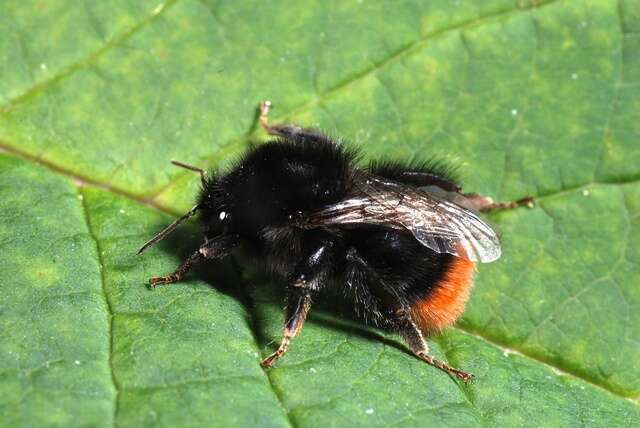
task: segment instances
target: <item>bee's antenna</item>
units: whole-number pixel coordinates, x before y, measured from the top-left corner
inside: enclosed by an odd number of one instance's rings
[[[137,254],[140,254],[148,248],[153,245],[157,242],[163,239],[173,231],[176,227],[196,214],[196,213],[201,207],[199,204],[194,206],[191,210],[176,220],[148,241],[138,250]]]
[[[203,169],[198,167],[174,160],[170,160],[172,164],[189,170],[197,172],[200,174],[201,180],[204,184],[205,178],[204,173],[205,173]]]

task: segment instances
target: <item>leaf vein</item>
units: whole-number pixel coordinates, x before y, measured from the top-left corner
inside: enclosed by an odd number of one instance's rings
[[[447,27],[430,32],[399,49],[381,61],[375,62],[369,67],[348,79],[335,85],[324,92],[317,97],[284,114],[284,117],[289,117],[305,111],[331,97],[337,93],[368,77],[379,70],[403,58],[420,49],[424,44],[433,39],[437,38],[454,31],[462,31],[468,28],[479,25],[485,22],[510,16],[515,13],[519,13],[525,11],[550,5],[560,0],[550,0],[546,2],[517,9],[501,10],[481,17],[465,20]]]
[[[552,370],[557,376],[571,377],[582,381],[600,390],[602,390],[616,397],[633,400],[633,397],[625,395],[610,388],[610,386],[595,379],[589,378],[566,367],[561,367],[547,360],[540,356],[536,355],[502,342],[498,339],[494,337],[488,337],[477,331],[466,326],[457,325],[452,328],[470,336],[474,337],[502,350],[506,354],[515,354],[533,361]]]
[[[52,85],[95,63],[104,54],[128,39],[142,29],[149,23],[161,15],[178,1],[176,0],[168,0],[164,3],[155,7],[152,13],[143,18],[137,23],[105,43],[102,47],[92,52],[83,58],[66,66],[62,67],[61,71],[42,81],[38,82],[20,94],[9,99],[5,105],[0,107],[0,115],[4,115],[12,110],[16,106]],[[89,20],[93,25],[93,19]],[[99,32],[96,27],[96,32]]]
[[[618,48],[619,57],[618,70],[618,75],[616,81],[613,86],[613,94],[610,103],[610,107],[604,122],[601,147],[600,152],[593,175],[593,182],[600,176],[607,150],[607,142],[608,138],[611,133],[611,122],[619,102],[620,94],[620,90],[624,81],[624,75],[623,71],[624,63],[624,44],[622,38],[624,31],[623,16],[622,7],[620,1],[618,0],[616,9],[621,37],[620,38],[620,44]]]
[[[561,0],[550,0],[548,1],[517,9],[502,10],[491,14],[462,21],[453,25],[430,32],[399,49],[384,59],[377,62],[372,62],[371,66],[352,76],[344,81],[337,84],[321,93],[315,92],[316,96],[305,103],[293,108],[287,112],[282,113],[281,117],[288,118],[304,112],[316,106],[322,105],[327,100],[334,96],[339,92],[346,89],[372,75],[381,69],[400,60],[405,57],[418,50],[429,41],[454,31],[463,31],[468,28],[479,25],[485,22],[510,16],[515,13],[519,13],[546,6],[556,3]],[[255,125],[241,138],[245,139],[257,133],[253,129]],[[210,159],[216,157],[220,150],[208,157]],[[225,147],[241,139],[233,139],[231,143],[223,145]],[[153,196],[155,198],[166,189],[162,189]],[[176,176],[178,179],[186,174],[184,172]],[[172,187],[170,182],[165,188]]]
[[[108,363],[111,375],[111,379],[114,390],[114,402],[113,406],[114,412],[113,422],[116,423],[118,414],[118,399],[121,389],[116,377],[113,362],[114,340],[113,330],[114,318],[114,314],[113,305],[109,298],[106,288],[106,284],[104,270],[104,263],[98,238],[92,226],[90,219],[89,210],[87,206],[86,198],[82,193],[80,188],[78,188],[78,195],[83,197],[79,198],[89,235],[95,243],[101,279],[102,291],[109,319],[108,329],[109,347]]]

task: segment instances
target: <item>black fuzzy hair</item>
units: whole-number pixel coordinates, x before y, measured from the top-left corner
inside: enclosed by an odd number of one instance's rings
[[[290,213],[317,209],[340,200],[345,197],[351,182],[351,176],[356,168],[358,153],[339,144],[320,134],[281,137],[252,148],[234,162],[226,171],[213,173],[204,180],[198,201],[203,208],[200,218],[201,223],[212,230],[216,229],[217,217],[221,211],[232,215],[236,226],[242,225],[243,233],[254,233],[268,226],[275,226],[286,222]]]
[[[459,176],[457,167],[439,158],[434,158],[423,160],[402,161],[398,160],[370,160],[368,167],[369,171],[376,175],[378,175],[396,181],[408,183],[412,180],[402,174],[407,171],[422,172],[436,176],[456,184],[460,186]]]

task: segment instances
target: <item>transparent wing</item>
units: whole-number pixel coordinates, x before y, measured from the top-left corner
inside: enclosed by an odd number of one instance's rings
[[[357,225],[369,224],[410,231],[421,244],[439,253],[447,253],[476,262],[489,262],[497,260],[501,254],[500,242],[494,230],[474,212],[425,189],[416,188],[376,177],[364,175],[356,177],[356,183],[352,192],[344,201],[328,206],[319,211],[304,215],[299,221],[300,226],[306,228],[322,227],[328,225]]]

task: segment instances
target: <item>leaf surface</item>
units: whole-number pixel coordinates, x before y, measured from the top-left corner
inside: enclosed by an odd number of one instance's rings
[[[3,2],[0,9],[0,73],[0,203],[0,423],[9,426],[390,426],[515,426],[632,426],[640,424],[640,253],[635,243],[640,240],[640,85],[640,5],[636,0],[397,2],[320,2],[309,4],[177,0],[162,2]],[[489,218],[502,233],[503,259],[480,266],[472,299],[458,325],[429,340],[434,354],[477,375],[476,382],[464,386],[410,356],[397,337],[348,321],[322,306],[316,309],[284,359],[266,373],[257,363],[276,347],[281,332],[283,283],[267,280],[234,261],[205,266],[181,284],[150,291],[144,286],[150,276],[169,272],[198,245],[198,231],[189,225],[143,256],[133,256],[140,244],[193,204],[198,176],[169,165],[170,158],[207,167],[224,167],[251,144],[266,140],[256,123],[256,104],[265,98],[274,102],[273,120],[315,125],[361,149],[365,158],[388,157],[408,159],[438,156],[457,166],[467,189],[505,200],[536,195],[537,207],[493,214]]]

